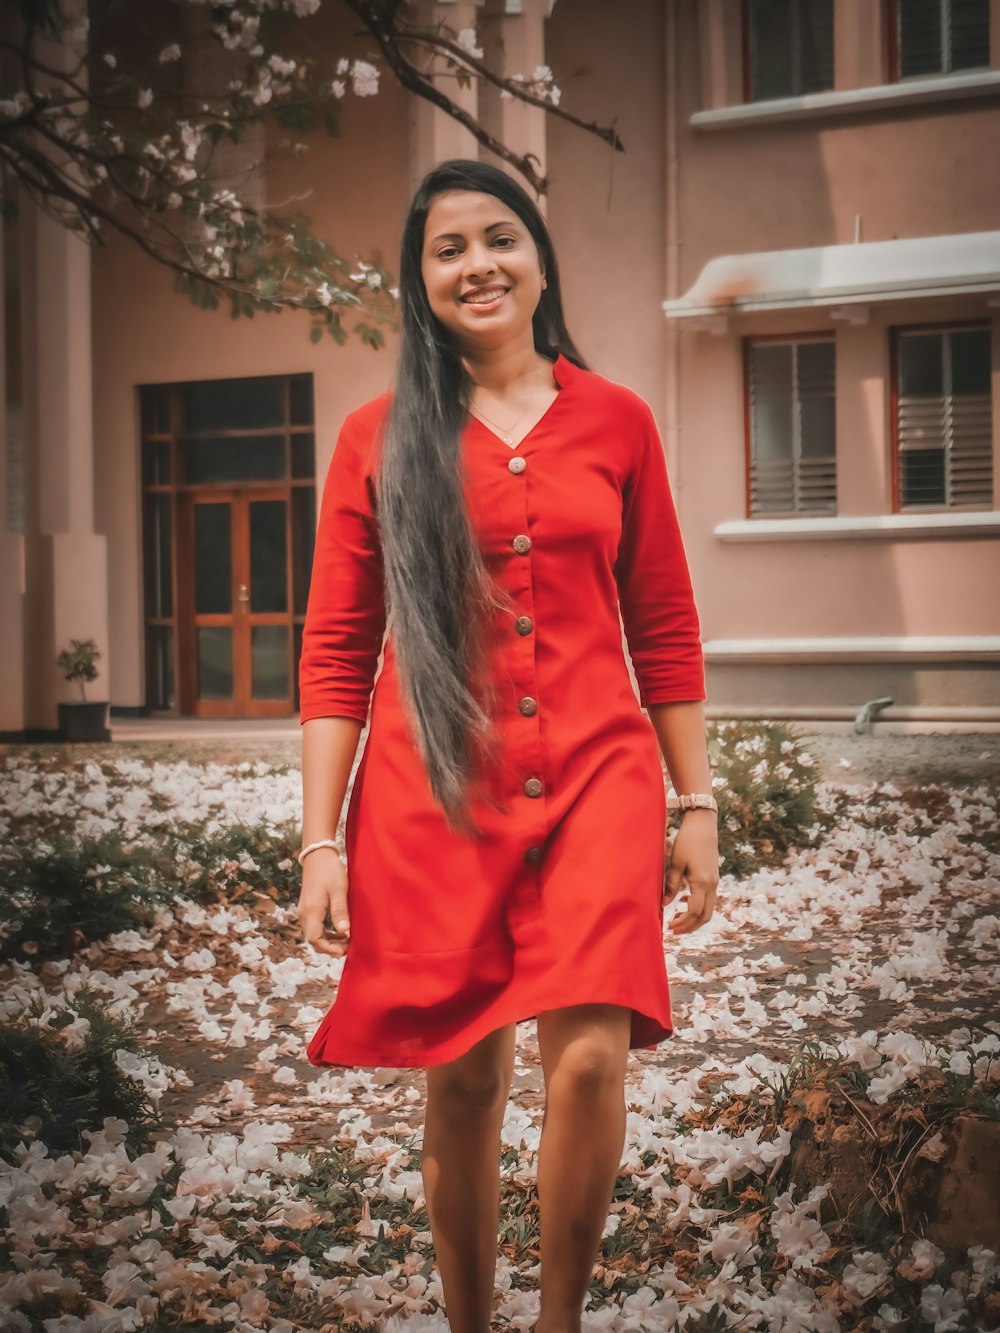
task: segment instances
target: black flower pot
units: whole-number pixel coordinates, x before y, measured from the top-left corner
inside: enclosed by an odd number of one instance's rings
[[[58,703],[59,728],[63,739],[68,742],[102,742],[111,740],[111,734],[107,724],[108,701],[101,702],[88,702]]]

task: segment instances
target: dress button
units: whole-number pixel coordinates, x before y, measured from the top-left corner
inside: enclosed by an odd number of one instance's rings
[[[507,465],[510,472],[516,474],[524,473],[527,465],[525,459],[521,457],[515,457],[510,459]]]
[[[543,790],[543,785],[540,779],[536,778],[528,778],[523,785],[523,789],[526,795],[530,797],[537,797],[541,795]]]
[[[533,622],[529,616],[519,616],[515,622],[515,628],[517,633],[522,636],[525,636],[532,632],[533,626]]]
[[[537,711],[537,701],[528,695],[519,700],[519,708],[521,713],[526,716],[533,716]]]
[[[542,853],[542,848],[537,846],[528,848],[524,855],[524,861],[528,864],[535,864],[540,861]]]
[[[513,549],[519,554],[526,554],[530,551],[532,543],[530,537],[523,534],[519,534],[512,540]]]

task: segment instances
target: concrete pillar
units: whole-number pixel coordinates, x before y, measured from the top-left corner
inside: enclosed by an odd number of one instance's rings
[[[874,86],[884,83],[888,77],[886,16],[885,7],[867,0],[834,0],[834,88],[839,91]]]
[[[87,700],[109,699],[109,647],[107,541],[94,525],[94,458],[91,344],[91,255],[86,243],[30,204],[23,211],[26,234],[24,323],[26,426],[26,709],[26,726],[47,729],[57,727],[57,702],[79,700],[81,688],[64,680],[54,658],[73,639],[95,639],[101,653],[98,679],[86,686]]]
[[[836,369],[837,513],[842,516],[892,513],[892,465],[891,430],[888,413],[890,367],[887,330],[880,321],[868,323],[837,323],[836,328]]]
[[[20,465],[23,447],[23,410],[18,328],[20,307],[19,266],[17,262],[18,224],[12,221],[6,228],[0,218],[0,292],[4,292],[0,315],[0,446],[0,604],[0,716],[0,732],[21,732],[25,727],[24,670],[24,552]]]
[[[25,709],[25,727],[49,730],[58,726],[57,702],[80,700],[80,685],[65,681],[54,659],[74,639],[94,639],[100,652],[97,679],[85,686],[88,702],[109,699],[109,632],[107,540],[95,530],[91,286],[91,252],[87,244],[28,199],[23,199],[22,325],[25,450]],[[46,42],[38,53],[51,68],[75,68],[80,56],[78,22],[86,12],[83,3],[67,6],[67,20],[76,30],[65,42]]]
[[[727,0],[699,0],[696,9],[699,71],[701,87],[701,99],[699,109],[706,110],[741,104],[744,100],[743,41],[742,7]]]
[[[991,377],[992,387],[992,401],[994,405],[1000,402],[1000,310],[991,315],[991,337],[992,359]],[[993,510],[1000,510],[1000,412],[994,407],[992,416],[993,468]]]
[[[421,179],[434,164],[449,158],[459,157],[479,159],[479,143],[473,134],[452,117],[423,98],[414,96],[411,100],[411,191],[416,189]],[[457,32],[465,28],[476,28],[480,9],[472,0],[457,0],[453,3],[440,3],[435,0],[417,0],[417,21],[428,28],[440,23],[446,23]],[[460,87],[454,73],[444,69],[442,56],[432,57],[429,53],[416,61],[423,70],[434,68],[443,71],[435,78],[441,89],[452,101],[477,118],[477,92],[475,79],[469,87]]]
[[[544,24],[548,6],[547,0],[523,0],[520,12],[504,14],[502,28],[502,63],[497,72],[507,77],[518,74],[529,80],[535,69],[546,64]],[[498,98],[496,103],[498,119],[497,137],[519,156],[534,155],[536,168],[543,177],[547,171],[547,113],[541,108],[529,105],[514,97]],[[544,197],[536,200],[544,215],[546,209],[546,201]],[[496,164],[503,166],[503,162],[496,158]],[[525,184],[523,178],[517,175],[519,182]]]

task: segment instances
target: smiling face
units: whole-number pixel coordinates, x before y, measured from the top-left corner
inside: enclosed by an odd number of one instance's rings
[[[492,194],[466,190],[451,190],[434,196],[425,223],[421,270],[431,310],[453,335],[460,347],[494,347],[509,341],[532,340],[531,321],[541,296],[543,268],[533,237],[518,216]]]

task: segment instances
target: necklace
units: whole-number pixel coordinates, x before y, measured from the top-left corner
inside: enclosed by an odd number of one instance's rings
[[[470,410],[474,416],[489,426],[494,428],[499,435],[502,441],[509,446],[514,446],[514,441],[511,434],[520,421],[527,415],[527,411],[523,413],[505,430],[485,415],[470,405]]]
[[[512,437],[513,432],[517,426],[531,410],[530,407],[521,413],[508,427],[504,428],[470,403],[470,412],[485,424],[492,428],[497,432],[504,443],[511,447],[515,447],[515,443]],[[536,378],[542,374],[546,367],[540,366]]]

